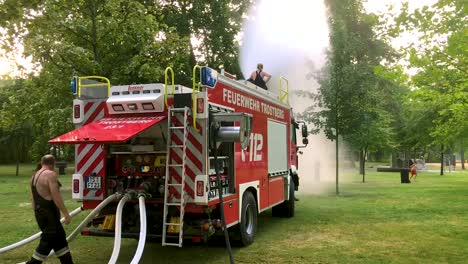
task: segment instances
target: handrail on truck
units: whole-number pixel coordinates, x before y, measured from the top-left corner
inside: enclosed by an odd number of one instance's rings
[[[201,69],[202,67],[198,65],[195,65],[193,68],[193,74],[192,78],[193,82],[192,95],[192,111],[193,123],[193,127],[198,130],[197,126],[196,125],[197,104],[197,94],[200,92],[201,88],[201,82],[197,82],[196,79],[196,70],[199,69],[201,75]]]
[[[107,95],[109,98],[110,94],[110,82],[108,78],[100,76],[85,76],[81,77],[78,77],[78,92],[77,94],[79,99],[81,94],[81,90],[82,86],[84,88],[101,87],[105,85],[107,86]],[[101,82],[100,83],[84,84],[81,83],[82,80],[86,80],[87,79],[97,79],[105,82],[105,84]]]
[[[172,73],[171,74],[171,80],[172,90],[171,94],[173,95],[175,91],[174,73],[173,69],[171,67],[167,67],[165,70],[164,74],[165,74],[164,94],[164,98],[166,107],[168,107],[168,96],[167,92],[168,80],[168,72]]]
[[[290,105],[289,104],[289,83],[287,79],[282,76],[280,77],[280,81],[279,98],[280,102],[284,103],[284,99],[286,99],[286,104]],[[283,88],[283,80],[286,84],[286,88],[284,91]]]

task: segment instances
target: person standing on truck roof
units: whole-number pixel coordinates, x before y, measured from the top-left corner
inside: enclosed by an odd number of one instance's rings
[[[252,72],[250,78],[247,80],[254,84],[266,90],[268,89],[266,85],[267,82],[271,79],[271,75],[268,73],[263,71],[263,65],[262,63],[258,63],[257,66],[257,70]]]
[[[42,263],[53,249],[62,264],[72,264],[73,262],[66,238],[66,234],[60,221],[60,210],[65,218],[65,223],[68,224],[71,222],[71,218],[65,206],[59,190],[60,186],[57,175],[54,171],[55,163],[55,159],[53,155],[46,155],[41,158],[41,167],[34,175],[31,180],[32,204],[37,223],[42,232],[40,242],[33,254],[31,258],[27,263],[31,264]]]

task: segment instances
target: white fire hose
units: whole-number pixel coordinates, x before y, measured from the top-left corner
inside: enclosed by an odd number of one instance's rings
[[[119,252],[120,252],[121,240],[122,215],[123,209],[124,206],[127,201],[131,199],[130,194],[126,193],[122,198],[118,204],[116,212],[115,232],[115,236],[113,252],[112,253],[111,258],[108,263],[111,264],[115,264],[118,258]]]
[[[142,256],[146,240],[147,226],[146,212],[145,201],[145,195],[140,193],[139,198],[140,222],[140,232],[138,245],[137,250],[131,262],[131,264],[138,264]]]
[[[109,196],[103,201],[93,210],[87,216],[75,229],[67,238],[68,242],[72,241],[91,220],[106,206],[113,201],[122,197],[122,193],[116,193]],[[123,206],[126,201],[130,199],[130,195],[126,194],[121,200],[118,205],[117,209],[116,230],[116,237],[113,254],[111,260],[115,259],[113,263],[115,263],[117,259],[120,250],[121,228],[121,222]],[[134,257],[138,257],[136,264],[141,257],[144,246],[146,235],[146,213],[143,194],[140,198],[140,214],[142,209],[144,216],[144,221],[141,225],[144,232],[143,241],[143,246],[139,245],[137,253],[140,253]],[[41,237],[42,232],[39,232],[30,237],[13,244],[0,249],[0,254],[5,252],[24,245],[33,241]],[[74,210],[70,213],[70,217],[73,217],[84,210],[80,207]],[[65,219],[66,218],[62,218],[60,223],[64,223]],[[50,256],[54,254],[54,251],[51,251]],[[143,208],[141,205],[142,201],[143,199]],[[116,246],[119,250],[115,250]]]
[[[113,201],[120,198],[123,195],[119,193],[114,193],[116,194],[111,195],[104,200],[92,211],[88,214],[88,215],[72,233],[67,237],[67,241],[69,242],[73,240],[78,234],[103,208]]]
[[[41,237],[42,232],[39,232],[25,239],[5,247],[1,248],[0,249],[0,253],[4,253],[5,252],[16,248],[22,246],[35,240]],[[84,208],[80,207],[78,208],[77,208],[70,213],[70,217],[73,217],[84,210],[82,209]],[[65,218],[61,218],[60,222],[64,224]]]
[[[123,195],[119,193],[114,193],[116,194],[111,195],[104,200],[94,209],[88,215],[75,229],[68,237],[66,241],[71,242],[78,234],[103,208],[116,199],[121,199],[119,198]],[[48,256],[50,257],[51,256],[55,254],[56,253],[52,250]]]

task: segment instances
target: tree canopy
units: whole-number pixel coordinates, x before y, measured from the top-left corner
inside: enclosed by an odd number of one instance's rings
[[[31,145],[27,144],[18,151],[32,154],[34,160],[48,151],[47,140],[72,129],[71,116],[71,102],[72,96],[69,91],[69,82],[73,75],[99,75],[109,78],[112,84],[123,84],[163,82],[164,69],[168,66],[172,66],[176,73],[176,82],[190,86],[192,68],[196,63],[208,64],[215,68],[223,63],[227,70],[236,74],[241,73],[238,62],[238,44],[235,39],[240,30],[242,17],[251,1],[246,0],[201,1],[173,0],[164,1],[112,0],[72,0],[43,1],[6,0],[0,4],[0,24],[2,37],[0,41],[0,47],[8,52],[13,52],[19,43],[24,46],[24,56],[31,56],[37,70],[35,74],[29,75],[0,91],[3,104],[0,110],[2,116],[1,131],[6,134],[11,134],[32,141]],[[13,134],[13,131],[22,131],[24,135]],[[28,130],[19,128],[28,125]],[[195,38],[198,45],[193,45]]]
[[[382,73],[387,70],[381,62],[385,59],[389,61],[393,59],[393,51],[384,41],[377,38],[374,29],[378,24],[377,16],[365,12],[360,0],[348,0],[344,1],[326,0],[328,10],[330,31],[330,47],[327,53],[327,62],[324,68],[316,75],[320,86],[317,95],[313,96],[316,102],[315,107],[310,108],[304,114],[308,120],[314,123],[318,129],[323,131],[328,138],[336,140],[340,137],[354,150],[360,152],[364,157],[368,151],[393,146],[393,116],[385,108],[396,100],[392,82],[384,78]]]
[[[426,6],[410,12],[407,4],[403,6],[400,14],[396,19],[396,24],[391,33],[397,34],[418,30],[419,34],[419,43],[405,47],[404,51],[409,57],[410,66],[417,69],[417,73],[411,78],[411,84],[414,88],[410,101],[416,117],[426,120],[411,120],[425,128],[426,136],[430,136],[433,144],[451,144],[461,137],[468,137],[468,84],[467,74],[468,42],[468,31],[466,15],[468,10],[466,1],[458,0],[454,1],[440,0],[432,6]]]
[[[20,45],[24,45],[24,56],[31,56],[36,72],[15,80],[0,82],[0,150],[16,147],[7,157],[1,157],[0,162],[35,159],[50,150],[46,140],[72,129],[69,84],[70,78],[75,75],[99,75],[108,77],[112,84],[124,84],[162,82],[164,69],[171,65],[176,73],[176,82],[190,87],[193,64],[207,64],[214,68],[223,65],[227,71],[242,76],[238,60],[238,42],[241,35],[241,24],[248,8],[255,4],[255,0],[154,0],[150,1],[142,0],[47,0],[43,1],[5,0],[0,3],[0,48],[7,53],[14,53]],[[467,6],[463,0],[439,0],[433,5],[411,10],[407,2],[396,14],[385,19],[378,15],[367,13],[363,6],[363,0],[325,0],[330,31],[326,65],[314,75],[320,86],[316,95],[306,91],[300,92],[315,102],[302,115],[330,139],[343,141],[365,161],[366,153],[383,150],[412,151],[443,146],[448,149],[458,145],[463,150],[468,135],[467,78]],[[388,45],[392,39],[409,32],[419,37],[419,41],[397,50]],[[64,148],[64,158],[69,158],[74,154]],[[416,69],[414,75],[407,75],[407,68]]]

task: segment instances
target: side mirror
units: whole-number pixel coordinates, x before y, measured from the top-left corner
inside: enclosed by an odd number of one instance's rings
[[[296,129],[300,128],[298,124],[302,124],[301,128],[302,142],[303,145],[301,146],[297,146],[298,150],[300,148],[304,148],[308,145],[309,141],[307,137],[308,137],[309,133],[308,128],[305,122],[306,121],[297,121],[296,124]]]
[[[305,138],[309,137],[308,136],[308,129],[306,124],[303,124],[301,128],[302,137]],[[304,144],[306,144],[305,142]]]

